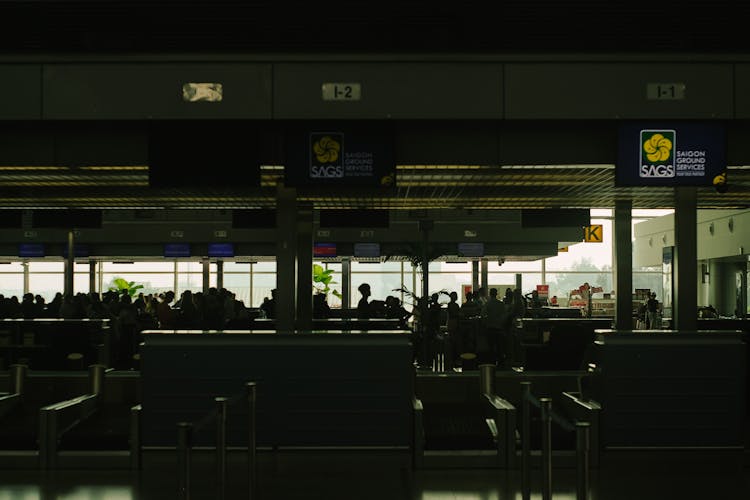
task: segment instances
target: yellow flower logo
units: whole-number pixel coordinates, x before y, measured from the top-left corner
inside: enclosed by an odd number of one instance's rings
[[[341,146],[337,141],[328,136],[324,136],[313,144],[313,150],[319,163],[333,163],[338,160]]]
[[[646,140],[643,144],[643,148],[649,161],[656,163],[667,160],[670,156],[673,145],[671,140],[656,132],[650,139]]]

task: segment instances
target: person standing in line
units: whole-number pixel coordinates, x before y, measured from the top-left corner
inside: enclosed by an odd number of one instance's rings
[[[486,338],[490,355],[495,358],[498,365],[503,365],[507,359],[506,346],[507,343],[505,333],[508,316],[508,310],[506,305],[497,298],[497,288],[492,288],[489,294],[489,298],[482,308],[482,315],[484,322]]]
[[[459,319],[460,309],[457,300],[458,297],[457,292],[453,291],[449,295],[450,301],[447,305],[447,319],[446,323],[447,339],[446,369],[450,370],[454,367],[456,355],[461,352],[459,332]]]
[[[369,283],[362,283],[358,288],[358,290],[362,296],[358,303],[357,308],[357,319],[369,319],[371,315],[369,299],[371,295],[371,289]]]
[[[647,327],[649,329],[658,329],[662,326],[658,324],[658,317],[659,303],[656,298],[656,294],[652,292],[647,302],[646,301],[647,318],[648,322]]]

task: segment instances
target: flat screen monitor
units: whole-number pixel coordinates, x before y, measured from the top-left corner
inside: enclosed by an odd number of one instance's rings
[[[209,243],[207,251],[209,257],[234,257],[234,247],[233,243]]]
[[[191,257],[191,252],[190,245],[185,243],[173,243],[169,244],[164,244],[163,253],[164,257]]]
[[[375,258],[380,257],[380,243],[354,243],[354,257]]]
[[[471,243],[464,242],[466,243],[458,243],[458,252],[459,256],[466,257],[484,257],[484,243],[469,242]]]
[[[19,257],[45,257],[45,248],[44,244],[34,243],[25,243],[19,245],[18,253]]]
[[[329,257],[337,257],[336,244],[334,243],[315,243],[313,249],[313,256],[318,258]]]

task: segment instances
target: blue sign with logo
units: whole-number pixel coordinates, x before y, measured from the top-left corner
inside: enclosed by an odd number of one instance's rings
[[[726,141],[724,126],[718,123],[696,122],[627,122],[620,125],[616,174],[616,186],[712,186],[715,178],[726,170]]]
[[[395,168],[393,138],[393,133],[389,125],[377,124],[358,124],[333,122],[297,127],[287,133],[286,142],[285,181],[288,186],[373,186],[386,188],[395,186]]]

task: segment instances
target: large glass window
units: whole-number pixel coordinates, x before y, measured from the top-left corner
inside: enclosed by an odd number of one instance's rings
[[[8,273],[0,270],[0,294],[4,295],[7,298],[15,296],[20,300],[24,292],[24,284],[23,273]]]

